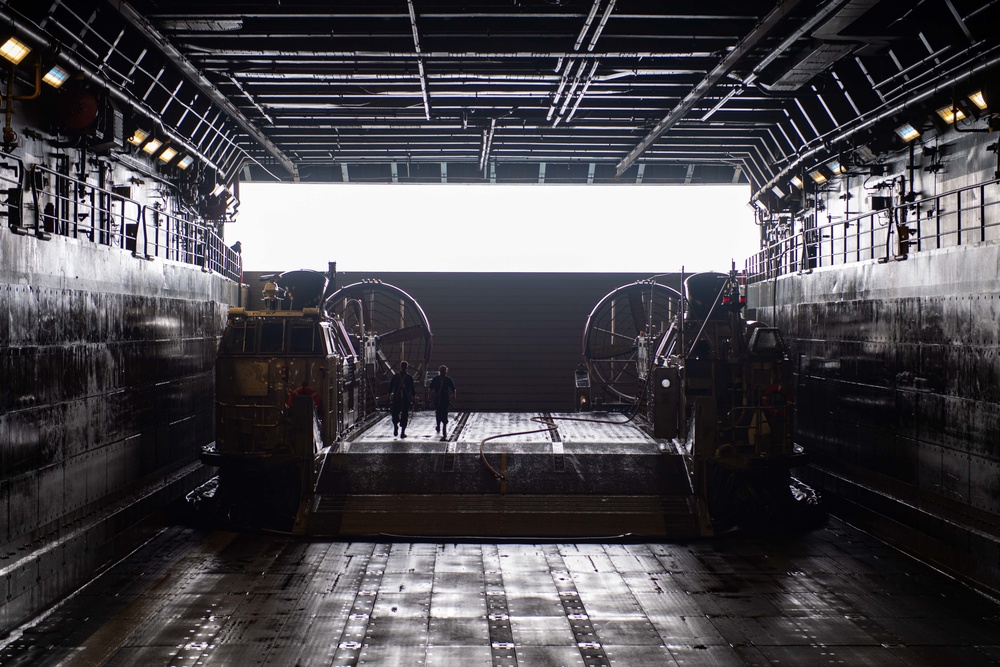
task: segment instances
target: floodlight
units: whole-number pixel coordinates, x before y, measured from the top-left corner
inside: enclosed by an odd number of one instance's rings
[[[18,64],[27,56],[31,49],[23,43],[11,36],[0,48],[0,54],[5,58],[14,64]]]
[[[53,66],[44,76],[42,80],[57,89],[61,87],[69,78],[69,72],[58,66]]]
[[[897,135],[905,141],[909,142],[919,137],[921,133],[909,123],[906,123],[896,129]]]
[[[168,146],[163,150],[158,157],[158,159],[165,163],[169,163],[179,152],[172,147]]]
[[[946,123],[950,125],[957,121],[963,120],[966,117],[963,111],[955,105],[950,105],[938,109],[936,111],[939,117]]]
[[[132,134],[128,139],[128,142],[132,144],[137,146],[141,146],[146,140],[149,136],[149,133],[143,130],[139,129],[135,129]]]

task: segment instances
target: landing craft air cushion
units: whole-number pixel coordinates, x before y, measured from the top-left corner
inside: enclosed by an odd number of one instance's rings
[[[389,432],[386,388],[402,354],[413,357],[419,385],[430,357],[430,326],[420,306],[402,290],[378,281],[366,281],[329,294],[332,275],[294,270],[271,278],[264,289],[265,310],[232,309],[219,352],[217,376],[217,440],[202,459],[220,469],[216,483],[198,493],[218,518],[235,527],[280,529],[307,535],[348,536],[691,538],[739,527],[779,526],[819,514],[814,497],[791,477],[790,470],[805,460],[793,442],[790,368],[779,331],[742,318],[743,298],[737,272],[694,274],[683,281],[684,294],[649,280],[615,290],[593,309],[584,333],[584,354],[590,387],[574,413],[459,413],[449,438],[394,440]],[[418,405],[409,429],[416,434],[434,422]],[[612,321],[623,311],[631,327]]]

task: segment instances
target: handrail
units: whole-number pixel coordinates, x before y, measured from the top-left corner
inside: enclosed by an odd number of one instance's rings
[[[923,197],[885,209],[856,215],[803,230],[765,246],[745,261],[748,284],[822,267],[874,260],[881,262],[904,259],[913,253],[1000,239],[1000,178],[982,183],[962,187],[947,192]]]
[[[23,225],[23,210],[22,206],[23,180],[25,170],[23,161],[18,157],[5,153],[0,153],[0,186],[6,196],[5,201],[7,208],[7,222],[10,229],[17,234],[27,234],[28,230]],[[14,171],[14,176],[8,176],[6,171]],[[14,161],[13,165],[7,164],[7,160]],[[11,196],[15,197],[13,202]]]
[[[240,281],[242,277],[241,255],[227,246],[213,227],[186,214],[164,211],[160,205],[148,206],[133,199],[124,192],[98,186],[39,164],[32,164],[25,169],[24,163],[15,156],[0,152],[0,196],[6,191],[8,226],[17,234],[34,234],[37,238],[45,240],[57,235],[130,251],[137,258],[150,260],[158,258],[200,266],[203,270],[218,273],[234,281]],[[26,190],[30,192],[34,211],[32,224],[24,224],[23,196]],[[6,174],[7,169],[15,172],[13,176]]]

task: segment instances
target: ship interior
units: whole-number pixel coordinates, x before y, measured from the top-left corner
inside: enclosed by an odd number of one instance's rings
[[[376,0],[354,4],[305,0],[0,0],[0,465],[0,665],[398,665],[512,667],[691,665],[1000,665],[1000,88],[1000,0],[711,0],[697,5],[630,0]],[[249,183],[508,185],[638,188],[744,186],[761,243],[754,253],[707,272],[665,265],[660,273],[488,273],[337,270],[377,221],[334,218],[316,243],[331,249],[327,268],[244,267],[240,246],[224,238]],[[669,211],[633,210],[596,232],[595,253],[630,244],[670,244]],[[663,219],[657,238],[629,237],[630,215]],[[574,219],[538,219],[568,235],[578,232]]]

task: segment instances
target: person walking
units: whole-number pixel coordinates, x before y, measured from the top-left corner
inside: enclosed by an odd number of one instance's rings
[[[456,386],[452,378],[448,376],[448,369],[447,365],[440,365],[439,370],[439,375],[432,379],[429,388],[432,394],[435,408],[436,426],[435,431],[442,433],[441,441],[447,440],[447,434],[448,414],[453,398],[457,396]]]
[[[399,372],[394,375],[389,384],[390,406],[393,428],[393,434],[402,438],[406,438],[406,429],[408,422],[409,412],[412,406],[414,394],[414,379],[408,372],[408,362],[404,360],[399,363]]]

